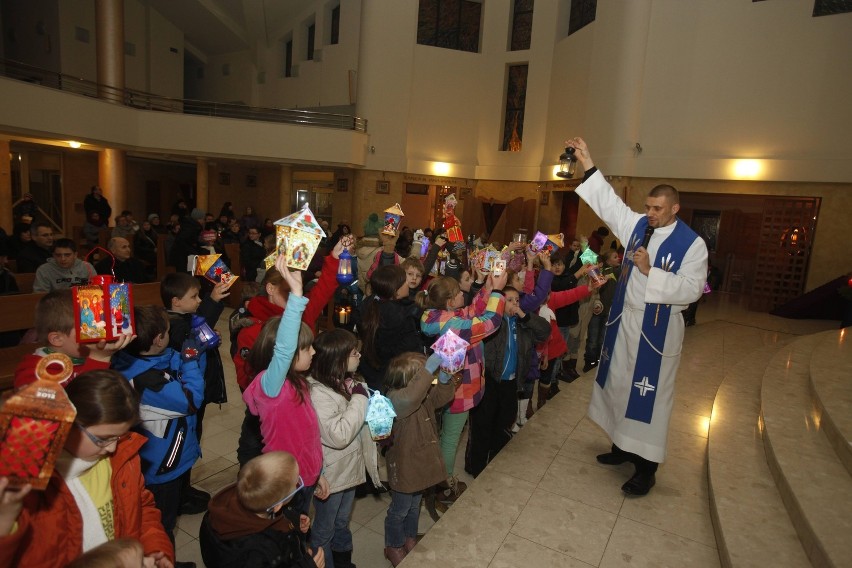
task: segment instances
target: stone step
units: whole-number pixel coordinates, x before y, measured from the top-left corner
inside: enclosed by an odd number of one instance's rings
[[[822,416],[812,396],[810,384],[811,361],[815,350],[821,343],[835,341],[837,332],[831,331],[800,338],[778,352],[767,366],[761,389],[761,413],[767,462],[793,524],[813,566],[848,566],[852,553],[852,515],[849,508],[852,503],[852,479],[823,431],[821,424]]]
[[[759,421],[761,384],[766,367],[778,350],[778,345],[768,345],[755,352],[745,354],[733,365],[726,365],[726,375],[716,394],[708,435],[708,476],[710,495],[710,508],[722,567],[757,567],[799,568],[810,564],[767,465]]]
[[[810,384],[814,399],[821,416],[820,424],[839,458],[848,471],[852,475],[852,415],[849,411],[852,406],[852,343],[845,337],[848,332],[844,329],[827,334],[830,340],[820,342],[815,348],[810,365]]]

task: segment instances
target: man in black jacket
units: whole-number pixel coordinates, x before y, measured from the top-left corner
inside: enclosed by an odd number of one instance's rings
[[[48,259],[52,257],[52,249],[54,242],[54,234],[53,229],[47,222],[39,222],[32,225],[30,232],[32,237],[31,241],[22,246],[18,253],[17,260],[17,271],[20,273],[35,273],[39,266],[46,263]]]
[[[131,256],[131,250],[130,245],[127,239],[119,237],[115,237],[109,240],[108,248],[114,258],[114,267],[113,264],[113,258],[107,257],[102,259],[95,264],[95,268],[98,274],[114,274],[116,281],[123,282],[129,282],[138,284],[150,282],[151,281],[146,273],[145,268],[141,261]]]

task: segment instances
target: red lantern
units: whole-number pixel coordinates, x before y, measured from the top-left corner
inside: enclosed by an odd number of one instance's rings
[[[62,451],[70,429],[76,416],[76,409],[67,396],[61,383],[73,374],[73,363],[67,355],[54,353],[42,358],[36,369],[37,380],[15,392],[7,394],[0,408],[0,477],[7,477],[13,487],[31,484],[34,489],[43,490],[47,485],[54,469],[57,457]],[[59,371],[52,371],[55,366]]]
[[[117,339],[122,335],[132,335],[135,331],[133,308],[132,283],[115,283],[110,275],[99,275],[91,278],[89,285],[73,286],[76,336],[78,343],[90,343],[104,340],[109,341]]]

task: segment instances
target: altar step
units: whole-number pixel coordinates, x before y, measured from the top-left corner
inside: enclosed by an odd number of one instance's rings
[[[851,463],[848,410],[852,394],[852,349],[847,349],[841,330],[800,337],[780,349],[771,346],[749,355],[728,372],[715,397],[708,442],[708,472],[711,510],[722,566],[768,566],[787,567],[848,565],[852,550],[848,536],[852,531],[852,478],[845,464]]]

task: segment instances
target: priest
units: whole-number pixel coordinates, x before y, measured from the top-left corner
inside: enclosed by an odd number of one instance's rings
[[[681,312],[701,296],[707,272],[708,253],[705,242],[676,215],[680,208],[678,191],[670,185],[657,185],[645,199],[645,214],[634,212],[619,198],[592,161],[587,144],[580,137],[566,141],[566,147],[572,147],[585,171],[583,182],[575,191],[595,212],[625,246],[625,254],[615,296],[607,323],[607,328],[589,410],[589,417],[604,429],[612,440],[612,451],[596,456],[600,464],[615,465],[631,461],[635,466],[635,473],[621,488],[628,495],[646,495],[655,484],[658,464],[665,460],[668,428],[685,327]]]

